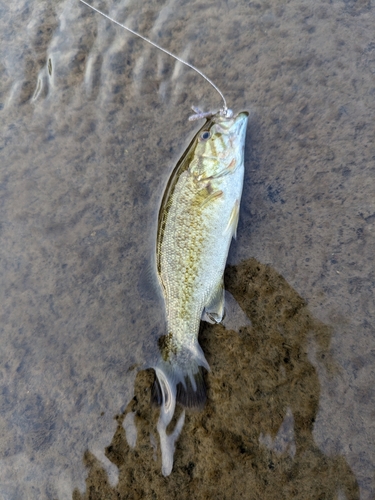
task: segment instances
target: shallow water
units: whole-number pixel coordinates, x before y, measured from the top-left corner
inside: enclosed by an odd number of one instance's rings
[[[220,484],[222,498],[247,498],[229,478],[251,470],[255,480],[246,484],[257,498],[280,498],[281,486],[285,498],[356,498],[375,498],[374,375],[375,368],[374,295],[375,198],[374,194],[375,146],[373,140],[375,84],[374,3],[365,1],[302,2],[193,1],[101,3],[99,8],[200,67],[224,92],[231,108],[251,111],[246,152],[246,175],[238,235],[229,257],[228,288],[244,312],[226,326],[242,331],[239,335],[219,327],[204,326],[203,339],[211,368],[208,406],[204,413],[188,415],[176,452],[175,468],[166,487],[157,474],[160,468],[156,436],[150,444],[148,416],[146,375],[164,325],[162,303],[145,285],[143,277],[153,251],[158,208],[170,171],[199,125],[186,121],[192,104],[207,110],[221,105],[218,95],[198,76],[76,2],[17,1],[0,4],[0,72],[1,302],[0,497],[7,499],[69,499],[85,491],[86,483],[109,497],[116,492],[136,498],[145,479],[158,497],[175,496],[196,486],[195,498],[219,498],[214,486]],[[121,440],[122,418],[132,410],[148,418],[127,419],[127,434],[134,450]],[[279,317],[280,304],[292,303],[291,312]],[[138,398],[134,402],[134,381],[139,370]],[[309,484],[322,485],[322,491],[307,489]],[[141,454],[139,447],[147,438],[149,445]]]

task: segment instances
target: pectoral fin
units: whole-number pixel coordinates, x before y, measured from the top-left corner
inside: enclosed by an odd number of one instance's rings
[[[211,178],[216,179],[222,177],[223,177],[234,172],[236,168],[237,165],[237,161],[234,157],[231,162],[211,177]]]
[[[219,323],[222,321],[225,312],[224,307],[225,300],[224,299],[224,286],[223,279],[221,279],[218,284],[206,306],[205,305],[204,313],[208,318],[210,322],[215,323]]]
[[[239,202],[237,199],[232,209],[228,223],[224,233],[230,232],[235,239],[236,239],[236,235],[239,218]]]
[[[223,191],[219,190],[214,192],[213,192],[207,196],[201,204],[201,207],[203,207],[215,200],[221,198],[223,194]]]

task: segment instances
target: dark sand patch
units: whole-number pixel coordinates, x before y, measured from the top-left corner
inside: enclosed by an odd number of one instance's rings
[[[339,455],[327,457],[315,444],[312,433],[319,404],[320,387],[317,373],[308,356],[309,343],[316,343],[316,355],[322,360],[328,374],[333,375],[338,370],[330,356],[329,349],[331,329],[311,316],[304,300],[270,267],[251,259],[238,266],[228,267],[226,273],[226,286],[251,320],[252,326],[242,327],[239,333],[225,330],[222,326],[202,323],[200,341],[212,369],[207,376],[209,399],[204,411],[187,413],[184,429],[177,444],[174,467],[171,475],[165,479],[161,474],[160,456],[155,460],[150,434],[157,437],[156,427],[158,412],[150,406],[150,389],[154,377],[152,369],[138,373],[135,385],[135,395],[123,414],[116,417],[118,426],[111,444],[106,450],[106,455],[119,469],[119,484],[111,488],[106,473],[99,461],[89,452],[85,453],[84,461],[89,470],[86,493],[74,492],[73,500],[162,498],[195,499],[324,499],[333,499],[344,493],[347,499],[359,499],[358,484],[344,457]],[[122,423],[129,412],[134,412],[138,436],[136,445],[133,449],[129,447]],[[283,437],[279,432],[284,420]],[[289,411],[293,418],[285,419]]]

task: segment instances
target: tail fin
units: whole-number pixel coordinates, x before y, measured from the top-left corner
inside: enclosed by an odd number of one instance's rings
[[[183,406],[189,408],[203,408],[206,401],[206,387],[203,375],[203,367],[209,372],[209,366],[205,358],[202,350],[197,341],[193,347],[185,347],[177,349],[173,354],[169,355],[168,360],[161,358],[157,366],[155,367],[156,377],[152,391],[151,400],[153,404],[167,406],[172,397]]]
[[[161,369],[167,381],[169,387],[174,386],[174,391],[165,390],[165,383],[161,382],[161,375],[158,369],[156,372],[156,378],[152,389],[151,400],[152,404],[159,406],[163,405],[163,393],[168,393],[173,395],[178,403],[187,408],[203,408],[207,399],[206,392],[206,387],[203,376],[203,371],[201,366],[197,366],[197,373],[186,375],[182,381],[177,382],[177,377],[172,374],[172,376],[166,375],[166,372],[173,372],[170,366]]]
[[[152,401],[161,407],[157,428],[159,433],[162,459],[162,475],[167,476],[171,473],[173,466],[173,458],[176,442],[184,424],[185,411],[180,417],[172,433],[167,435],[167,428],[173,418],[176,402],[180,402],[185,407],[203,407],[206,400],[206,389],[203,377],[202,366],[209,371],[209,366],[197,341],[193,347],[179,347],[175,345],[168,352],[162,349],[162,355],[155,369],[156,377],[151,397]]]

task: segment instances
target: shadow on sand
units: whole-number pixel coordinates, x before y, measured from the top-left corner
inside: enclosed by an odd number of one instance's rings
[[[161,475],[160,451],[155,451],[158,434],[156,430],[158,411],[150,407],[150,390],[154,377],[153,370],[140,371],[135,382],[135,395],[123,414],[116,417],[118,426],[111,444],[106,450],[106,456],[119,468],[119,483],[114,487],[110,486],[107,475],[100,462],[88,451],[83,459],[89,470],[85,493],[74,490],[73,500],[118,499],[257,499],[359,499],[359,489],[354,476],[343,456],[325,456],[313,441],[313,428],[319,405],[320,387],[317,373],[307,354],[311,345],[315,346],[315,355],[329,376],[338,372],[329,354],[330,328],[313,319],[303,299],[271,268],[251,259],[238,266],[227,267],[225,277],[226,288],[235,298],[252,323],[238,332],[227,330],[221,325],[201,324],[200,342],[212,370],[207,376],[208,401],[204,411],[187,413],[184,427],[176,447],[174,467],[171,475],[166,478]],[[134,422],[137,429],[137,439],[134,449],[129,446],[123,424],[124,419],[129,412],[134,412]]]

